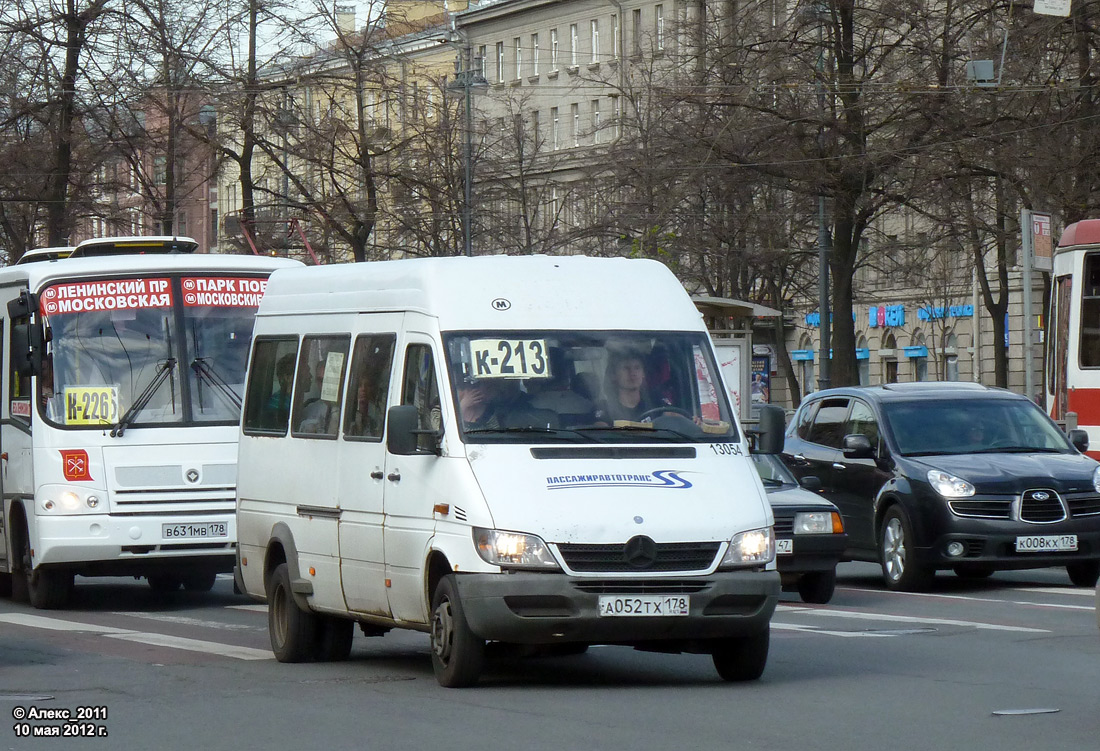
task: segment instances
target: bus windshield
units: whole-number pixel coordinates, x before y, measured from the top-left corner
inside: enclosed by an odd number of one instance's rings
[[[267,280],[258,278],[198,276],[118,279],[53,284],[40,292],[40,309],[46,324],[48,348],[42,375],[38,378],[40,403],[47,421],[69,428],[104,428],[118,425],[155,426],[201,423],[233,423],[239,420],[242,391],[255,311]]]
[[[542,330],[457,332],[444,335],[448,368],[463,439],[471,443],[642,442],[739,441],[724,389],[706,336],[697,332],[619,332]]]

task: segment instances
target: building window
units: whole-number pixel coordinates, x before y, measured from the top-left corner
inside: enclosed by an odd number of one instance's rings
[[[641,38],[642,30],[642,22],[641,24],[642,13],[641,9],[634,9],[632,12],[632,40],[633,54],[640,57],[642,49],[642,42]]]
[[[537,153],[541,148],[540,139],[541,135],[540,120],[540,112],[537,110],[533,110],[531,114],[532,151]]]
[[[556,106],[551,109],[551,144],[552,150],[557,150],[560,148],[559,135],[559,110]]]
[[[579,47],[578,37],[579,37],[577,24],[570,24],[570,67],[577,67],[578,63],[578,45]]]
[[[532,62],[532,76],[539,76],[539,41],[538,34],[531,34]]]
[[[618,21],[617,15],[612,15],[610,19],[610,23],[612,38],[612,46],[611,55],[612,59],[618,59],[621,53],[620,44],[621,44],[620,39]]]
[[[580,111],[578,102],[571,104],[572,128],[572,134],[571,141],[574,148],[579,146],[580,122]]]
[[[594,144],[600,144],[600,133],[601,121],[600,104],[599,99],[591,100],[592,114],[593,140]]]
[[[505,74],[504,51],[504,42],[497,42],[496,45],[497,69],[497,78],[498,82],[503,82]]]
[[[551,70],[557,70],[559,66],[558,51],[559,53],[559,41],[557,28],[550,30],[551,50],[550,66]]]
[[[484,45],[480,45],[473,66],[480,73],[483,78],[486,74],[486,69],[487,47]]]
[[[654,9],[655,21],[655,27],[656,49],[662,51],[665,47],[665,34],[663,4],[657,4]]]
[[[515,78],[520,79],[523,74],[523,50],[520,36],[514,39],[515,63]]]
[[[591,63],[595,64],[599,62],[600,47],[599,38],[599,25],[597,19],[592,19],[590,23],[591,27]]]

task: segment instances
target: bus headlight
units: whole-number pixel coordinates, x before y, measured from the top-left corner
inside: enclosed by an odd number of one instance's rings
[[[488,563],[504,568],[549,569],[560,568],[542,539],[534,535],[474,527],[473,532],[474,544],[480,557]]]
[[[45,513],[56,515],[90,513],[104,513],[99,507],[101,502],[98,495],[68,488],[53,486],[40,489],[41,496],[40,507]]]
[[[773,528],[769,527],[739,533],[732,538],[721,565],[723,567],[736,567],[765,565],[773,560],[775,553],[775,541]]]

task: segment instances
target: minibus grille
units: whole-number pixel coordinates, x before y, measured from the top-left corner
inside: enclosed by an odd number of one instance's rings
[[[612,572],[699,571],[711,568],[721,546],[720,542],[689,542],[685,543],[656,543],[649,561],[641,566],[636,558],[628,557],[627,544],[561,544],[557,546],[562,558],[570,569],[577,572]]]
[[[602,579],[591,581],[585,580],[577,581],[572,585],[579,591],[590,594],[618,594],[641,595],[680,594],[691,594],[700,592],[711,586],[711,582],[700,580],[691,580],[687,581],[674,579],[638,580],[608,580]]]

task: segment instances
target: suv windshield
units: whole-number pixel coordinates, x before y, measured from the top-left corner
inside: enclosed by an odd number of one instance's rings
[[[464,439],[469,442],[599,442],[603,443],[733,441],[739,440],[707,338],[702,333],[554,331],[458,331],[444,336],[449,377]]]
[[[266,280],[241,277],[134,278],[54,284],[40,292],[41,309],[47,328],[48,348],[43,374],[38,378],[39,399],[48,420],[64,426],[101,428],[118,424],[146,426],[200,422],[230,423],[239,420],[242,389],[254,317]]]
[[[991,399],[969,398],[968,399],[932,400],[928,399],[884,403],[883,409],[897,448],[902,455],[918,456],[922,455],[1027,452],[1074,453],[1073,449],[1065,436],[1038,407],[1026,400],[1001,398]]]

